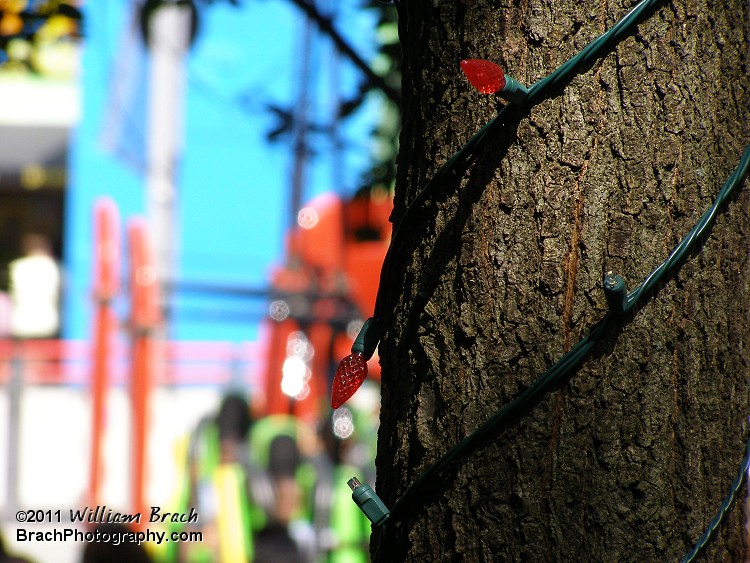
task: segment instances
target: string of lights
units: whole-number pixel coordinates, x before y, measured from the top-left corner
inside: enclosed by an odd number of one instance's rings
[[[504,406],[473,432],[441,456],[418,477],[396,501],[390,511],[370,488],[357,482],[351,484],[355,501],[363,509],[374,525],[385,526],[386,532],[393,529],[392,524],[421,503],[428,484],[456,460],[469,454],[489,436],[521,417],[546,393],[556,385],[570,377],[604,335],[624,320],[624,313],[632,311],[639,302],[652,294],[658,283],[675,269],[707,232],[730,195],[742,184],[750,169],[750,144],[745,149],[737,167],[727,179],[710,207],[664,261],[660,264],[632,291],[628,293],[623,278],[612,271],[606,274],[602,285],[610,311],[585,337],[534,381],[530,387]],[[343,360],[335,377],[332,406],[340,406],[355,392],[364,377],[361,366],[373,353],[382,334],[385,308],[382,290],[390,276],[391,264],[401,247],[401,227],[408,222],[411,214],[424,203],[435,187],[461,164],[466,162],[489,137],[488,133],[496,126],[501,126],[521,113],[552,95],[629,33],[644,14],[662,0],[643,0],[611,28],[550,74],[527,89],[492,62],[475,59],[462,60],[461,67],[470,82],[482,93],[499,95],[510,101],[457,152],[441,166],[408,206],[394,229],[392,240],[381,271],[380,284],[373,317],[364,326],[352,349],[352,354]],[[748,440],[746,454],[728,495],[705,532],[682,562],[691,562],[709,541],[736,499],[750,464],[750,440]]]

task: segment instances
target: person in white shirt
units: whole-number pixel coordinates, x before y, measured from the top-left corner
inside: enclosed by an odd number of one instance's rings
[[[52,253],[51,244],[46,237],[35,234],[24,235],[22,242],[24,256],[9,263],[9,290],[11,302],[10,327],[11,336],[17,338],[53,338],[58,335],[60,323],[59,314],[59,305],[61,278],[59,266]]]

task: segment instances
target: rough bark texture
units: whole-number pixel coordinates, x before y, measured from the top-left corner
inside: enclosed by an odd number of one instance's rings
[[[665,2],[604,57],[523,118],[498,129],[476,159],[443,183],[411,220],[387,286],[387,331],[379,347],[383,371],[383,405],[379,440],[377,491],[390,506],[428,465],[526,387],[606,314],[601,282],[608,269],[620,273],[632,289],[663,260],[708,207],[750,140],[750,16],[747,0]],[[678,561],[703,531],[723,500],[742,460],[747,429],[750,343],[750,189],[747,182],[725,208],[702,246],[565,384],[549,394],[521,419],[452,467],[404,518],[373,537],[374,561]],[[475,92],[458,70],[461,58],[485,58],[497,62],[522,83],[531,84],[551,72],[624,15],[633,4],[620,0],[583,1],[403,0],[400,21],[403,56],[403,126],[394,214],[396,219],[442,163],[494,115],[500,101]],[[745,510],[740,500],[705,553],[705,561],[743,561]]]

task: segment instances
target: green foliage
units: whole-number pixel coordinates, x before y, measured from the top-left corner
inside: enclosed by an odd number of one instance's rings
[[[368,191],[372,189],[391,191],[395,181],[396,167],[395,163],[398,150],[398,137],[400,129],[400,107],[383,96],[381,117],[372,132],[372,137],[374,149],[372,166],[363,179],[360,191]],[[379,42],[379,51],[373,65],[376,72],[385,79],[386,83],[400,92],[401,83],[401,50],[398,33],[398,15],[395,6],[376,0],[369,0],[364,3],[367,9],[377,10],[378,16],[376,35]],[[369,90],[361,87],[362,100]]]

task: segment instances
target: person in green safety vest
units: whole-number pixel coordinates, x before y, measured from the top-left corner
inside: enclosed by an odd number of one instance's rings
[[[309,442],[307,427],[296,418],[289,415],[272,415],[256,421],[250,434],[250,456],[254,464],[265,469],[271,479],[274,497],[274,507],[269,513],[267,524],[256,535],[256,563],[275,562],[304,563],[309,561],[308,553],[312,544],[310,529],[303,506],[303,500],[310,481],[308,468],[299,445]]]
[[[179,489],[175,510],[183,513],[193,507],[199,515],[198,523],[187,525],[203,533],[203,542],[183,543],[170,542],[162,553],[156,553],[157,560],[168,563],[177,561],[191,563],[241,563],[254,561],[253,534],[265,526],[268,513],[272,510],[274,501],[271,481],[266,471],[253,464],[248,447],[249,432],[252,425],[248,403],[241,395],[232,393],[225,396],[216,415],[204,418],[192,434],[187,448],[184,474]],[[167,532],[184,531],[183,524],[173,524]]]
[[[312,495],[312,518],[316,541],[314,559],[315,563],[366,563],[369,559],[370,522],[354,502],[347,481],[355,476],[363,478],[363,471],[354,464],[349,454],[353,452],[355,425],[355,418],[350,408],[342,407],[333,412],[320,426],[320,437],[323,448],[319,455],[312,461],[316,472],[316,480]]]

